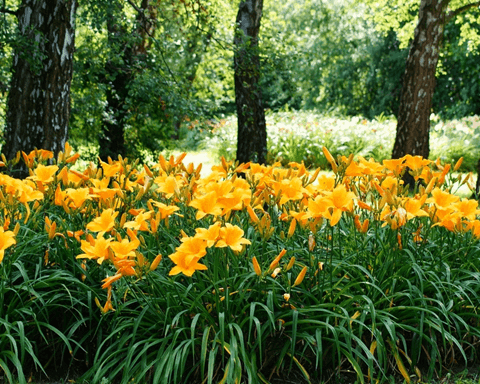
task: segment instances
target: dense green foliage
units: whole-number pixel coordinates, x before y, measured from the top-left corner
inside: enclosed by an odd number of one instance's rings
[[[329,164],[322,155],[322,146],[327,146],[334,156],[346,152],[380,161],[390,157],[395,136],[396,119],[381,115],[373,120],[362,119],[358,117],[339,117],[334,115],[328,116],[312,112],[291,112],[274,112],[267,114],[267,123],[269,162],[279,161],[284,165],[293,162],[303,163],[308,167],[328,168]],[[478,116],[467,117],[459,120],[442,121],[438,115],[432,115],[431,142],[431,159],[455,163],[463,156],[463,160],[460,170],[464,172],[475,172],[480,152],[480,120]],[[228,159],[234,159],[236,150],[236,121],[233,116],[216,122],[207,127],[200,125],[183,130],[181,143],[183,150],[208,149],[215,159],[223,156]]]
[[[453,195],[450,164],[436,163],[412,156],[380,163],[338,155],[335,159],[325,148],[321,152],[334,171],[328,175],[294,162],[288,166],[236,165],[223,160],[202,176],[199,167],[183,164],[183,156],[159,159],[153,167],[138,167],[126,160],[90,165],[79,172],[71,168],[77,157],[68,146],[53,165],[47,165],[49,151],[37,151],[25,156],[33,175],[22,181],[3,173],[0,177],[0,368],[8,384],[26,384],[30,374],[37,381],[47,374],[85,384],[138,383],[273,383],[278,378],[293,377],[298,384],[329,381],[389,383],[400,377],[409,383],[415,378],[425,383],[446,373],[448,369],[478,360],[480,285],[479,255],[480,229],[478,202]],[[413,194],[401,186],[401,177],[408,167],[417,180]]]
[[[234,111],[233,66],[233,24],[238,4],[213,0],[150,2],[151,6],[144,14],[150,22],[148,32],[144,30],[144,16],[127,2],[90,0],[80,4],[77,14],[75,68],[72,86],[71,143],[75,145],[98,142],[105,121],[116,122],[120,118],[126,128],[125,137],[129,155],[136,157],[165,148],[172,139],[177,139],[180,125]],[[357,115],[372,119],[379,115],[389,116],[397,113],[403,70],[418,7],[414,1],[398,4],[378,2],[304,0],[279,3],[269,0],[265,4],[260,32],[262,65],[262,89],[265,107],[272,110],[309,109],[352,116]],[[480,10],[473,8],[447,24],[437,75],[437,86],[432,110],[443,118],[451,119],[480,113],[478,93],[480,84],[478,37],[475,31],[479,25]],[[10,59],[13,45],[24,44],[27,52],[33,49],[31,43],[17,40],[14,15],[3,13],[1,17],[0,46],[0,127],[4,125],[5,105],[10,74]],[[116,78],[123,75],[129,79],[124,91],[116,94],[121,106],[113,108],[107,101],[107,92]],[[125,49],[141,48],[130,61],[125,59]],[[4,2],[7,9],[15,10],[21,1],[11,0]],[[114,24],[117,31],[114,36],[106,26]],[[464,3],[457,1],[451,3],[454,8]]]

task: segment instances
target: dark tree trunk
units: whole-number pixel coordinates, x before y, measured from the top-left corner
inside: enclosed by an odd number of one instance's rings
[[[477,179],[476,184],[474,197],[479,198],[480,198],[480,159],[477,164]]]
[[[445,0],[421,0],[418,23],[416,27],[413,40],[406,63],[399,109],[395,143],[392,154],[392,158],[400,158],[407,154],[418,155],[428,158],[429,154],[429,140],[430,118],[432,99],[435,88],[435,75],[443,33],[446,15],[445,10],[449,2]]]
[[[63,150],[68,134],[68,125],[70,114],[70,86],[72,81],[75,26],[76,0],[24,0],[17,13],[20,38],[15,48],[12,69],[12,78],[7,103],[7,115],[5,135],[6,143],[2,151],[8,159],[15,157],[18,151],[29,152],[35,148],[51,150],[56,154]]]
[[[123,106],[128,93],[128,84],[130,81],[130,74],[123,68],[119,68],[110,62],[108,62],[105,71],[113,80],[107,84],[106,96],[107,106],[101,134],[99,138],[99,156],[105,163],[109,157],[115,160],[120,155],[125,158],[126,152],[124,133],[125,131],[126,111]]]
[[[128,32],[119,15],[123,13],[123,9],[119,7],[118,12],[113,12],[108,15],[107,20],[108,42],[113,55],[107,62],[105,66],[105,77],[103,80],[106,85],[106,99],[107,103],[106,108],[105,115],[99,139],[99,156],[101,160],[106,162],[109,157],[115,160],[120,155],[125,158],[126,154],[125,141],[124,137],[127,111],[125,107],[125,101],[128,95],[128,86],[133,76],[131,65],[133,53],[131,46],[132,43],[128,44]]]
[[[237,152],[236,159],[242,163],[250,161],[265,163],[267,151],[266,125],[261,90],[259,85],[260,71],[260,64],[258,50],[258,36],[263,7],[263,0],[243,0],[240,4],[236,22],[237,23],[234,42],[235,46],[234,64],[235,72],[234,78],[238,125]]]
[[[130,2],[137,12],[137,28],[131,35],[118,16],[124,12],[120,8],[118,14],[113,13],[108,16],[107,24],[109,44],[116,56],[107,62],[105,69],[106,75],[104,81],[107,86],[106,94],[107,106],[105,117],[99,139],[99,157],[105,162],[110,157],[117,160],[118,155],[125,157],[128,151],[128,144],[125,140],[125,129],[127,121],[128,111],[125,104],[128,96],[129,86],[134,79],[138,63],[145,59],[149,45],[149,37],[155,33],[157,9],[151,4],[153,0],[142,0],[140,8],[136,7],[134,3]],[[149,13],[150,17],[146,17],[145,10]]]

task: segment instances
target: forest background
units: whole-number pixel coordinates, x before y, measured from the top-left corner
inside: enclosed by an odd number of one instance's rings
[[[100,151],[101,157],[121,155],[144,159],[149,155],[175,146],[180,138],[192,137],[192,131],[210,131],[224,117],[235,113],[235,97],[233,64],[234,46],[234,27],[239,1],[202,0],[142,1],[140,5],[130,0],[106,2],[91,0],[78,3],[75,24],[75,45],[71,91],[71,113],[69,117],[69,142],[76,148],[83,148],[82,155],[94,160]],[[268,0],[264,2],[259,39],[260,71],[260,86],[265,110],[274,112],[294,110],[315,111],[328,116],[359,116],[363,118],[380,120],[397,114],[406,58],[418,15],[419,1],[379,2],[300,0],[279,3]],[[436,86],[431,110],[439,119],[448,120],[480,114],[479,8],[475,6],[446,23],[436,73]],[[5,127],[6,106],[12,69],[13,50],[23,50],[31,68],[41,65],[42,55],[34,50],[41,45],[42,36],[36,35],[33,44],[18,29],[16,15],[28,1],[4,0],[2,6],[0,40],[0,127]],[[452,1],[450,6],[459,9],[466,2]],[[479,147],[474,141],[465,146],[466,151]]]

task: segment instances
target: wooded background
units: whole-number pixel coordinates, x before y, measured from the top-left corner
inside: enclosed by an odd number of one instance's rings
[[[364,1],[289,0],[285,1],[159,0],[2,0],[0,7],[0,126],[4,154],[11,159],[19,149],[27,151],[37,147],[59,151],[67,138],[74,144],[94,144],[101,158],[121,154],[140,158],[145,151],[157,152],[177,138],[181,124],[242,111],[239,115],[239,143],[247,143],[246,138],[258,139],[265,145],[261,114],[264,110],[315,109],[327,114],[358,115],[370,118],[381,115],[396,115],[398,122],[394,158],[408,153],[428,156],[428,121],[432,111],[447,120],[480,113],[480,56],[479,48],[480,2],[454,0]],[[241,160],[264,160],[264,150],[260,147],[247,150]],[[245,117],[246,136],[241,135],[241,115],[251,111],[255,107],[256,113]],[[239,103],[241,85],[245,87],[244,104]]]

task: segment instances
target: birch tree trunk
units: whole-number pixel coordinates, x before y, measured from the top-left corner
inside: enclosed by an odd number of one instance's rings
[[[242,163],[250,161],[265,163],[267,151],[266,125],[261,90],[259,85],[260,69],[260,64],[258,52],[258,36],[263,7],[263,0],[244,0],[240,3],[236,21],[237,24],[234,41],[235,48],[234,63],[235,74],[234,76],[238,126],[237,151],[236,159]]]
[[[20,38],[15,47],[12,69],[12,78],[7,103],[7,112],[5,136],[6,143],[2,151],[9,160],[19,151],[29,152],[35,148],[50,150],[56,154],[64,149],[68,134],[68,125],[70,114],[70,87],[72,78],[75,28],[75,16],[78,0],[23,0],[17,14]]]
[[[421,0],[418,23],[416,27],[406,64],[400,101],[395,143],[393,149],[392,158],[399,158],[407,154],[418,155],[428,158],[429,154],[429,140],[430,118],[432,99],[435,88],[435,75],[439,54],[439,50],[442,40],[445,21],[445,10],[450,0]]]

